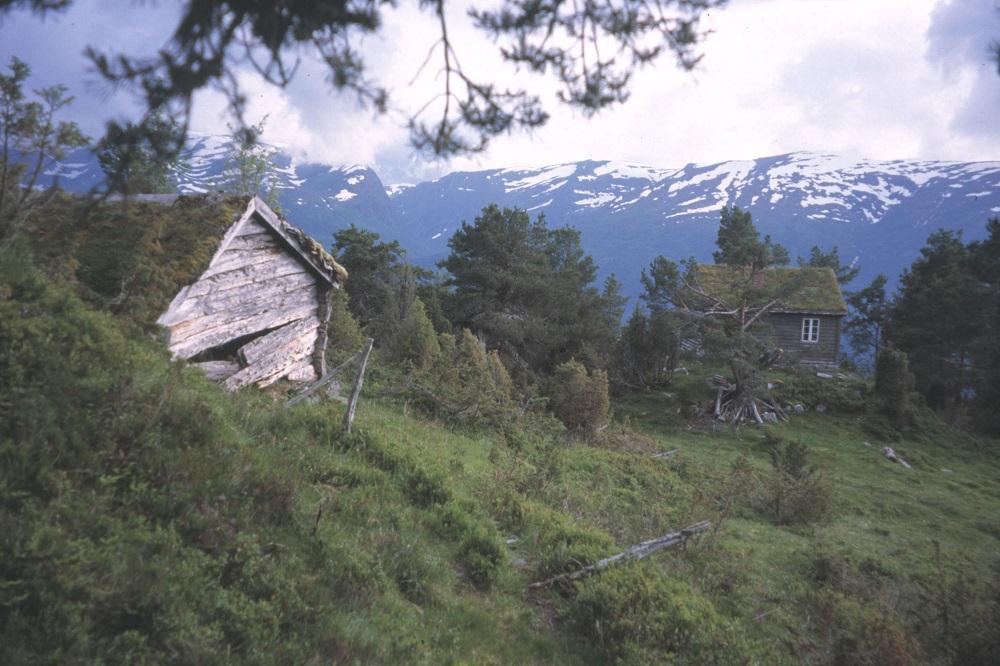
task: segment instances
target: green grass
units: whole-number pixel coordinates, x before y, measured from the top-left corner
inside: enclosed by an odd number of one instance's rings
[[[255,663],[676,663],[825,664],[984,663],[995,635],[1000,495],[996,442],[979,441],[920,413],[916,431],[897,435],[849,401],[797,377],[793,390],[847,409],[805,414],[769,428],[708,428],[691,418],[706,398],[712,369],[694,368],[665,391],[618,396],[613,403],[616,422],[592,441],[571,440],[541,414],[503,430],[455,428],[417,413],[407,403],[365,394],[352,437],[340,434],[340,405],[304,405],[288,410],[269,395],[249,391],[230,396],[182,364],[168,362],[164,349],[127,323],[84,304],[69,288],[48,282],[20,254],[0,252],[0,661],[6,663],[65,661]],[[833,509],[825,520],[796,526],[775,525],[751,492],[771,474],[769,450],[780,440],[803,442],[830,485]],[[596,561],[628,546],[706,518],[716,528],[686,545],[581,583],[526,594],[526,584]],[[886,433],[914,470],[887,462],[873,433]],[[653,452],[679,449],[671,458],[652,458]]]

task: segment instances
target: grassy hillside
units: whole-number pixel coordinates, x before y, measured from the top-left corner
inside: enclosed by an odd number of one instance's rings
[[[995,443],[971,438],[922,413],[913,432],[900,434],[866,409],[857,384],[823,383],[795,375],[781,375],[783,400],[815,407],[784,425],[733,431],[693,419],[692,405],[704,399],[707,369],[679,377],[669,393],[639,393],[617,397],[613,424],[592,440],[571,439],[557,423],[537,413],[495,429],[450,427],[421,414],[397,391],[384,391],[392,377],[376,366],[352,436],[341,435],[338,403],[284,408],[273,396],[251,391],[229,396],[168,354],[136,321],[149,305],[136,291],[136,307],[120,313],[80,276],[98,262],[37,261],[24,244],[0,250],[0,663],[433,663],[996,664],[1000,615],[1000,477]],[[594,561],[641,541],[707,518],[714,529],[679,548],[567,585],[529,593],[526,584]],[[910,471],[886,460],[878,450],[887,443],[914,465]],[[156,238],[144,231],[144,246],[156,251]]]

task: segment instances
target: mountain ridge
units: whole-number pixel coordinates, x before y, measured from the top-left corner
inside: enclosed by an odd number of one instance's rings
[[[857,262],[863,270],[855,286],[882,272],[893,281],[916,258],[928,235],[938,227],[962,232],[968,241],[982,236],[986,221],[1000,213],[1000,163],[921,160],[874,160],[802,151],[759,158],[665,168],[613,160],[586,160],[543,166],[453,172],[430,181],[384,185],[373,167],[362,165],[339,166],[297,161],[278,151],[273,159],[279,201],[290,219],[328,246],[335,231],[355,223],[401,243],[412,262],[429,267],[448,254],[447,241],[463,221],[471,222],[487,203],[527,209],[532,215],[543,213],[551,226],[570,225],[580,230],[584,247],[601,267],[601,278],[615,272],[629,297],[639,294],[639,273],[657,253],[676,259],[690,256],[709,261],[721,208],[735,204],[750,211],[759,229],[788,247],[793,256],[808,256],[810,246],[838,247],[844,260]],[[191,194],[210,191],[223,187],[228,138],[213,136],[194,136],[180,168],[172,173],[180,193]],[[47,177],[80,192],[100,182],[100,171],[92,154],[80,150],[46,169]]]

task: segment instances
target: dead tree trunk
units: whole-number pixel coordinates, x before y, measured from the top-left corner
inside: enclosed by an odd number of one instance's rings
[[[764,378],[763,371],[775,364],[782,354],[781,349],[763,354],[754,365],[737,362],[731,362],[730,367],[733,377],[733,382],[719,375],[715,375],[710,384],[715,391],[715,398],[713,415],[718,419],[737,426],[750,421],[763,424],[769,421],[787,420],[787,415],[770,395]]]
[[[706,531],[712,527],[709,521],[702,521],[678,531],[667,534],[661,537],[643,542],[635,545],[622,552],[575,571],[558,575],[528,585],[528,589],[536,589],[548,586],[554,583],[576,580],[604,569],[615,564],[644,558],[659,550],[686,542],[689,537],[697,533]]]

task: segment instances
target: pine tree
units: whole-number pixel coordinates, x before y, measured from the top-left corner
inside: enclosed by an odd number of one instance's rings
[[[849,337],[853,350],[864,358],[877,359],[884,342],[885,332],[891,304],[887,300],[885,289],[887,277],[879,274],[867,287],[848,296],[846,300],[851,309],[851,313],[844,322],[844,331]]]
[[[128,140],[129,128],[112,128],[97,146],[97,155],[109,190],[126,194],[155,193],[171,193],[177,190],[171,178],[171,172],[180,166],[181,158],[156,150],[155,142],[177,141],[182,131],[175,121],[166,119],[159,113],[145,121],[151,133],[135,142]]]
[[[988,286],[974,275],[970,252],[958,233],[942,230],[931,235],[917,260],[903,274],[900,281],[900,289],[891,309],[890,342],[908,355],[911,369],[916,377],[916,386],[932,407],[940,410],[963,402],[963,392],[972,385],[971,371],[976,340],[988,329]]]
[[[610,319],[619,305],[613,288],[603,297],[593,285],[597,271],[596,264],[582,250],[579,231],[570,228],[548,229],[543,215],[532,220],[523,209],[503,209],[491,204],[485,208],[472,224],[464,222],[448,243],[452,253],[438,265],[449,273],[445,284],[453,289],[450,318],[458,326],[470,328],[483,337],[490,348],[496,348],[521,381],[538,372],[549,372],[561,362],[575,356],[590,366],[601,365],[613,339],[618,324]]]
[[[742,267],[751,267],[754,271],[766,269],[771,266],[788,264],[789,259],[787,249],[772,241],[769,235],[760,240],[758,231],[753,223],[751,213],[736,206],[722,208],[719,228],[716,243],[719,249],[713,253],[714,263]]]
[[[860,267],[854,263],[845,265],[841,263],[839,255],[838,247],[834,246],[831,251],[824,253],[819,246],[812,246],[809,259],[805,260],[801,257],[798,258],[799,265],[805,267],[827,267],[832,269],[835,273],[839,284],[843,286],[848,284],[856,278],[860,271]]]
[[[30,67],[18,58],[12,56],[8,74],[0,74],[0,243],[10,239],[30,212],[40,206],[48,198],[37,191],[36,184],[47,161],[61,159],[68,150],[86,145],[88,141],[75,122],[57,121],[56,116],[73,101],[73,97],[67,95],[67,86],[57,85],[35,90],[33,100],[25,95],[24,86],[30,75]]]
[[[432,323],[427,314],[424,303],[417,297],[410,306],[407,313],[400,323],[398,332],[392,340],[391,349],[393,360],[408,367],[421,368],[428,368],[436,361],[441,351],[437,336]]]

